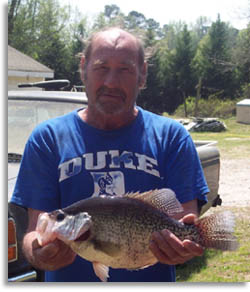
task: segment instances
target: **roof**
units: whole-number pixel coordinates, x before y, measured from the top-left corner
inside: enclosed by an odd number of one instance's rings
[[[237,106],[250,106],[250,99],[243,99],[245,100],[241,100],[241,101],[237,103]]]
[[[27,55],[24,54],[12,47],[8,45],[8,70],[11,71],[21,71],[25,72],[44,73],[49,73],[49,75],[53,74],[54,72],[53,70],[35,60]]]

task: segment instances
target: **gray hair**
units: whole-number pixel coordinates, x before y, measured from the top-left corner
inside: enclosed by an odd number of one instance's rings
[[[138,64],[140,68],[143,66],[145,59],[145,52],[143,42],[139,37],[137,37],[133,34],[118,27],[108,27],[91,35],[91,36],[86,42],[86,46],[84,50],[83,54],[85,57],[85,59],[84,70],[88,64],[89,63],[93,45],[94,40],[96,39],[98,35],[104,32],[115,29],[119,29],[124,31],[128,33],[135,38],[138,48]]]

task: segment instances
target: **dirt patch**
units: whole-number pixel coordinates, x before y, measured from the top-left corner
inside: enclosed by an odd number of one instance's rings
[[[250,158],[242,159],[225,159],[221,158],[220,181],[219,193],[221,197],[223,202],[223,206],[232,206],[237,207],[250,206]]]
[[[250,140],[250,138],[243,138],[235,137],[231,137],[229,138],[225,138],[226,141],[241,141],[244,140],[242,141],[249,140]]]

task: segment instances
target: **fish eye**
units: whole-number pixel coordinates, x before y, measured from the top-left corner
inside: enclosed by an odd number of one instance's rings
[[[65,216],[63,213],[59,213],[56,217],[56,221],[59,222],[64,220]]]

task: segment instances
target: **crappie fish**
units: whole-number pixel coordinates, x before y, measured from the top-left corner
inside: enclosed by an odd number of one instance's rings
[[[228,211],[208,216],[198,220],[194,225],[188,225],[171,218],[175,214],[182,212],[183,208],[177,199],[173,191],[169,189],[161,189],[140,193],[129,193],[121,197],[111,196],[91,197],[75,203],[68,207],[48,213],[44,213],[39,216],[37,225],[38,239],[39,244],[43,246],[57,238],[63,241],[71,247],[73,251],[83,258],[93,263],[93,267],[96,274],[102,281],[107,281],[109,267],[129,269],[133,270],[145,268],[154,264],[158,261],[149,248],[152,232],[165,229],[169,230],[182,240],[187,239],[194,241],[206,248],[212,248],[222,250],[233,250],[237,249],[237,239],[232,235],[234,227],[234,217],[232,213]]]

